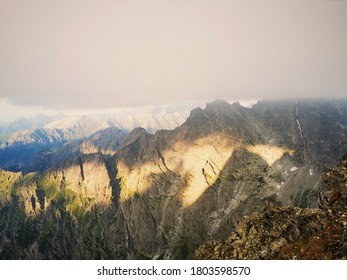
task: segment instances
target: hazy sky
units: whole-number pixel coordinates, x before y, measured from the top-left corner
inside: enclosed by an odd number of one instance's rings
[[[220,98],[229,100],[253,98],[284,97],[347,97],[347,1],[321,0],[253,0],[169,0],[123,0],[0,0],[0,112],[12,111],[21,106],[28,108],[79,109],[178,103],[190,100],[205,102]]]

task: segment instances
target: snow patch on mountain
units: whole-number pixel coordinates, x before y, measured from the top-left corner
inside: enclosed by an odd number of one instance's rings
[[[292,172],[296,171],[298,168],[297,167],[293,167],[289,170]]]

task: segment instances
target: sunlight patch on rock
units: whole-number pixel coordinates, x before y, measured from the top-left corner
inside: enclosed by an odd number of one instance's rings
[[[259,156],[268,163],[269,166],[273,165],[276,161],[282,158],[282,157],[285,153],[289,153],[289,155],[293,155],[294,151],[289,149],[282,148],[282,147],[266,145],[258,144],[260,145],[248,146],[245,148],[250,152],[258,155]]]
[[[163,154],[166,160],[167,167],[171,170],[178,173],[182,176],[188,175],[187,185],[183,190],[181,194],[182,203],[184,207],[188,207],[197,201],[202,194],[212,185],[214,184],[225,164],[230,157],[234,149],[234,146],[217,134],[212,136],[203,138],[197,140],[192,144],[188,144],[184,142],[179,142],[174,145],[172,149],[165,151]]]
[[[152,186],[152,177],[155,175],[170,173],[179,178],[185,179],[180,188],[182,188],[180,195],[183,207],[187,207],[193,204],[210,186],[214,184],[223,169],[225,164],[230,157],[236,145],[232,145],[229,141],[218,135],[214,135],[209,137],[199,139],[190,144],[184,141],[177,142],[169,148],[161,152],[161,156],[154,160],[134,166],[130,169],[123,161],[118,162],[118,178],[121,179],[121,193],[120,198],[122,203],[137,194],[142,194],[149,190]]]

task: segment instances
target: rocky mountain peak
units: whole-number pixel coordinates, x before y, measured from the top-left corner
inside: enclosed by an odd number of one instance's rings
[[[232,105],[226,101],[222,99],[217,99],[212,102],[208,103],[207,102],[206,109],[212,110],[210,109],[219,109],[224,107],[227,108],[228,108]]]

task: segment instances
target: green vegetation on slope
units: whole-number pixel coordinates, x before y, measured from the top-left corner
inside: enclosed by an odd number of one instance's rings
[[[48,173],[40,174],[28,174],[23,176],[19,173],[1,171],[0,176],[0,259],[96,259],[125,258],[122,247],[125,242],[118,242],[117,238],[123,235],[118,225],[123,223],[117,220],[115,213],[117,209],[110,207],[106,208],[98,207],[91,198],[81,196],[69,188],[69,183]]]

